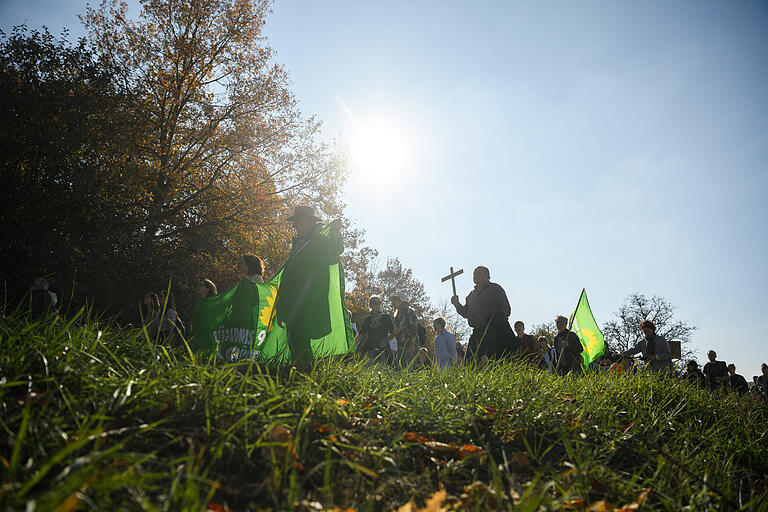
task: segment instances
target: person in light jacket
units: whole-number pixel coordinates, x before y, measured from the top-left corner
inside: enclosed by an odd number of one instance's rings
[[[456,339],[454,335],[446,330],[446,321],[444,317],[438,317],[433,320],[433,327],[436,333],[434,344],[434,349],[435,359],[441,371],[456,364],[458,360],[458,355],[456,345]]]

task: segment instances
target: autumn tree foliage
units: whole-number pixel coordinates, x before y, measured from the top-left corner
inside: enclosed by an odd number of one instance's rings
[[[438,310],[433,304],[427,294],[423,284],[413,274],[412,270],[404,265],[399,258],[387,258],[383,266],[377,257],[379,253],[365,246],[359,251],[357,256],[350,259],[349,271],[350,290],[347,295],[347,302],[355,320],[361,321],[368,312],[368,298],[372,295],[379,295],[383,300],[383,310],[392,312],[391,297],[398,292],[404,293],[409,300],[410,307],[414,309],[421,324],[427,329],[429,343],[433,339],[434,333],[430,321],[438,314]]]
[[[0,42],[0,198],[1,235],[0,258],[6,294],[10,299],[24,293],[31,277],[42,274],[51,275],[60,292],[62,283],[77,282],[76,295],[111,295],[119,284],[123,255],[131,253],[131,224],[125,221],[136,214],[140,189],[133,177],[133,169],[141,162],[130,150],[127,134],[137,128],[131,112],[132,94],[115,85],[116,69],[96,56],[83,39],[74,45],[67,43],[65,34],[57,39],[46,30],[29,32],[25,27],[18,27]]]
[[[343,160],[330,147],[314,142],[320,126],[314,118],[303,118],[289,89],[287,72],[272,61],[273,53],[262,36],[269,1],[193,0],[144,0],[138,22],[128,19],[126,3],[104,1],[97,9],[89,8],[82,18],[101,57],[127,71],[121,78],[127,88],[138,92],[143,106],[138,112],[147,130],[136,134],[135,146],[145,157],[147,165],[140,170],[143,188],[144,224],[137,235],[140,252],[151,255],[159,243],[193,260],[196,268],[204,268],[211,257],[231,261],[231,255],[246,251],[260,253],[274,273],[285,259],[289,232],[281,220],[295,202],[313,202],[329,213],[339,213],[338,195],[345,168]]]
[[[89,38],[73,46],[44,34],[19,32],[3,41],[3,89],[16,95],[5,106],[20,105],[4,111],[3,144],[13,148],[3,166],[2,182],[17,184],[6,192],[6,202],[15,200],[17,225],[7,228],[6,242],[24,242],[3,266],[25,266],[30,273],[48,272],[61,283],[80,282],[80,291],[115,313],[132,314],[144,291],[163,289],[170,280],[180,302],[189,304],[196,281],[206,276],[227,287],[234,282],[238,254],[257,253],[265,259],[270,274],[279,269],[287,254],[292,233],[283,219],[296,203],[312,204],[329,219],[341,215],[339,193],[348,166],[340,149],[318,142],[320,122],[299,112],[285,69],[273,62],[273,54],[262,33],[269,7],[268,1],[226,0],[142,0],[139,18],[129,19],[127,4],[110,0],[82,14]],[[362,247],[361,232],[349,230],[350,257]]]

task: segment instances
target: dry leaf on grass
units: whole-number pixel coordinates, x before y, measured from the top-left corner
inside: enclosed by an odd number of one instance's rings
[[[603,500],[599,500],[601,501],[596,502],[589,508],[589,512],[614,512],[614,505],[609,502]]]
[[[456,505],[457,510],[470,510],[477,509],[483,503],[484,509],[496,507],[496,493],[483,482],[477,481],[472,484],[464,487],[464,492],[460,497],[459,501]]]
[[[522,451],[520,452],[516,452],[511,455],[510,459],[514,462],[520,466],[527,466],[530,464],[530,460],[526,452]]]
[[[206,508],[206,512],[230,512],[232,511],[228,508],[219,503],[213,502],[212,502],[208,504]]]
[[[447,498],[447,493],[441,486],[440,490],[436,492],[429,498],[426,501],[425,508],[417,508],[412,500],[398,508],[398,512],[445,512],[449,509],[443,505]]]
[[[417,442],[423,444],[428,442],[435,441],[430,437],[425,436],[412,432],[404,432],[403,435],[403,439],[407,441],[413,442]]]
[[[459,450],[459,447],[455,445],[436,441],[427,441],[422,444],[436,451],[453,452]]]
[[[583,509],[584,501],[581,499],[573,499],[563,504],[563,509],[568,510],[579,510]]]
[[[292,434],[284,427],[280,425],[273,425],[261,438],[270,443],[280,443],[281,445],[268,446],[262,449],[264,457],[268,460],[281,463],[288,454],[294,461],[298,461],[298,456]]]
[[[639,509],[641,505],[649,495],[652,489],[649,488],[645,488],[640,494],[637,499],[633,503],[625,505],[621,507],[617,508],[615,512],[631,512],[635,511]]]
[[[485,451],[483,449],[477,446],[469,444],[464,444],[459,450],[459,455],[461,459],[463,459],[473,455],[481,454]]]
[[[82,500],[83,496],[82,492],[97,478],[93,477],[84,483],[82,487],[68,496],[65,500],[61,502],[55,510],[55,512],[72,512],[80,508],[80,504]]]
[[[68,496],[65,500],[63,500],[55,510],[55,512],[72,512],[78,508],[80,504],[80,497],[81,495],[80,491],[77,491]]]

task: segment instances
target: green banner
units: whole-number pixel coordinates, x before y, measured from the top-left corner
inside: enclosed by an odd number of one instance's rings
[[[333,222],[321,230],[302,247],[294,248],[285,266],[271,279],[263,284],[244,279],[232,288],[214,297],[199,299],[195,302],[191,326],[191,345],[194,350],[211,354],[216,353],[227,361],[249,358],[280,364],[295,364],[305,366],[320,357],[345,354],[353,350],[353,336],[345,302],[345,284],[344,270],[340,258],[341,244],[337,224]]]
[[[571,330],[577,334],[581,342],[584,349],[582,355],[586,368],[594,359],[605,353],[605,347],[604,336],[595,320],[588,301],[585,289],[583,289],[577,306],[570,319]]]

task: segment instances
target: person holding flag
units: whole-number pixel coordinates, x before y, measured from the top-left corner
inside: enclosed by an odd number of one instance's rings
[[[340,255],[343,250],[339,220],[332,221],[325,230],[315,214],[314,209],[308,206],[297,206],[292,216],[287,219],[293,226],[297,234],[292,243],[292,248],[282,276],[276,300],[274,322],[286,329],[288,335],[287,339],[293,364],[301,368],[308,368],[313,358],[311,340],[321,339],[332,331],[331,319],[328,313],[329,307],[329,289],[331,277],[328,268],[336,262],[340,265]],[[346,305],[342,304],[344,308],[344,316],[351,332]],[[320,234],[327,230],[326,237]]]
[[[604,354],[606,349],[604,337],[595,320],[588,301],[585,289],[583,289],[576,307],[569,321],[564,317],[560,316],[556,318],[556,324],[559,332],[555,339],[555,345],[558,352],[558,372],[562,374],[570,371],[581,372],[600,356]]]
[[[603,334],[596,321],[591,310],[585,289],[583,289],[580,296],[577,306],[570,319],[571,330],[576,334],[580,341],[582,348],[581,355],[584,367],[589,368],[590,364],[606,352],[606,347]]]
[[[244,279],[229,290],[212,297],[196,299],[192,324],[193,341],[192,348],[199,352],[218,355],[230,359],[252,358],[273,364],[292,364],[302,369],[308,369],[316,358],[345,354],[354,350],[352,329],[345,301],[345,279],[340,254],[343,249],[340,232],[341,220],[336,220],[324,227],[310,206],[297,206],[289,220],[297,233],[287,262],[270,280],[262,283]]]
[[[583,349],[581,342],[577,334],[572,331],[568,328],[568,320],[565,316],[559,315],[555,318],[555,322],[558,333],[554,339],[554,344],[558,360],[556,369],[559,374],[564,375],[570,372],[579,373],[583,373],[583,360],[581,356]]]

